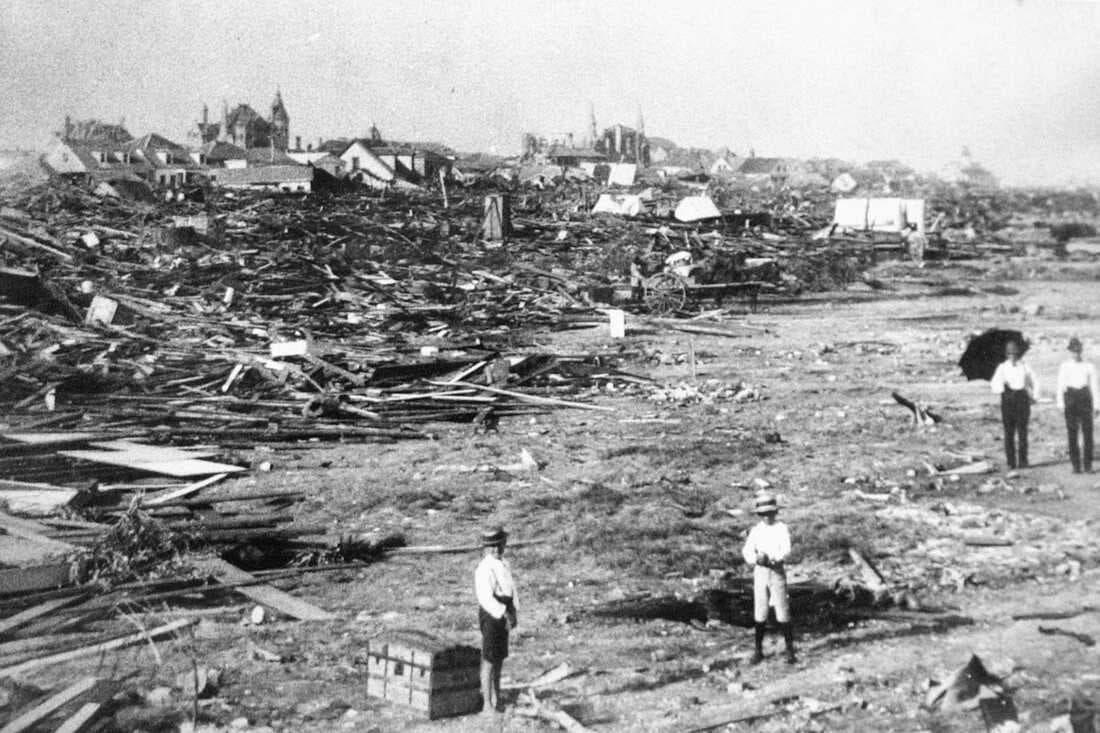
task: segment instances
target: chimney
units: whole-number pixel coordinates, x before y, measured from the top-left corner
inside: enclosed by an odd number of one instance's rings
[[[202,121],[204,128],[208,123],[208,107],[204,102],[202,109]]]
[[[308,144],[307,145],[307,152],[311,152],[313,149],[313,145],[314,144],[310,143]]]
[[[301,136],[295,136],[295,150],[301,150],[301,140],[302,140]]]
[[[66,115],[64,123],[64,133],[63,137],[67,139],[71,136],[72,132],[72,123],[70,115]]]

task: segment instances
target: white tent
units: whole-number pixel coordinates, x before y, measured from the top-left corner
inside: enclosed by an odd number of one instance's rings
[[[686,197],[679,202],[674,213],[675,219],[682,222],[689,222],[722,217],[721,213],[713,202],[707,195]]]
[[[610,165],[610,170],[608,180],[608,185],[630,186],[634,184],[636,173],[637,165],[630,163],[614,163]]]
[[[863,231],[901,232],[909,223],[916,224],[919,231],[923,232],[925,228],[924,218],[925,204],[924,199],[878,198],[839,198],[835,203],[834,223],[841,227]]]
[[[601,194],[591,213],[607,213],[630,217],[639,215],[642,211],[642,204],[641,199],[638,195],[622,194],[606,194]]]
[[[858,182],[850,174],[845,172],[835,177],[832,182],[830,187],[833,192],[846,194],[850,193],[858,187]]]

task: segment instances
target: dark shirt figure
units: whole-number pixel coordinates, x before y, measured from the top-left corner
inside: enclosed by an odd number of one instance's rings
[[[1032,370],[1020,360],[1020,346],[1014,341],[1009,341],[1005,346],[1006,360],[998,366],[991,380],[992,393],[1001,395],[1001,408],[1004,431],[1004,441],[1007,464],[1009,469],[1028,468],[1028,425],[1031,404],[1038,399],[1038,383]]]

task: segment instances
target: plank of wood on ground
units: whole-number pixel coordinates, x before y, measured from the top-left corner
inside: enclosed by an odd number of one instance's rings
[[[31,541],[45,550],[57,554],[66,554],[73,551],[75,547],[68,543],[49,537],[50,528],[36,521],[14,517],[0,511],[0,531],[11,536]]]
[[[325,621],[337,618],[334,614],[269,585],[262,584],[234,586],[235,591],[244,595],[259,603],[270,607],[284,614],[301,620],[312,621]],[[256,579],[253,575],[221,559],[211,558],[195,563],[196,567],[207,570],[219,579],[234,582],[247,582]]]
[[[16,674],[41,667],[99,654],[170,634],[194,623],[193,619],[179,619],[150,630],[138,632],[97,644],[57,653],[0,668],[0,678],[9,677]]]
[[[207,487],[219,482],[227,477],[228,473],[222,472],[180,488],[160,493],[152,497],[146,497],[142,503],[146,506],[158,506],[174,500],[187,496]]]
[[[102,703],[96,702],[87,702],[80,709],[66,720],[54,733],[80,733],[88,728],[89,725],[94,722],[102,707]]]
[[[4,727],[0,729],[0,733],[20,733],[27,730],[46,718],[65,705],[91,690],[98,682],[97,678],[89,676],[81,679],[69,685],[27,711],[9,721]]]
[[[177,458],[162,460],[153,460],[145,453],[131,454],[123,451],[68,450],[59,451],[59,455],[91,462],[123,467],[145,472],[161,474],[176,477],[188,477],[203,476],[220,473],[232,473],[245,471],[244,467],[193,458]]]
[[[606,412],[614,411],[610,407],[543,397],[524,393],[501,389],[485,385],[479,385],[461,381],[455,382],[441,382],[428,380],[429,384],[436,386],[453,387],[459,387],[478,390],[512,398],[533,404],[548,405]]]
[[[60,608],[71,604],[80,598],[80,596],[74,596],[55,599],[47,601],[10,616],[0,619],[0,635]]]

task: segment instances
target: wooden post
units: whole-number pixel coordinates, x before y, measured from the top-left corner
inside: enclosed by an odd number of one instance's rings
[[[439,181],[443,198],[443,205],[444,209],[448,209],[449,207],[448,195],[446,185],[444,170],[441,168],[438,172]]]
[[[504,194],[493,194],[485,197],[484,204],[484,216],[482,230],[483,238],[490,241],[505,242],[510,234],[510,204],[509,197]]]

